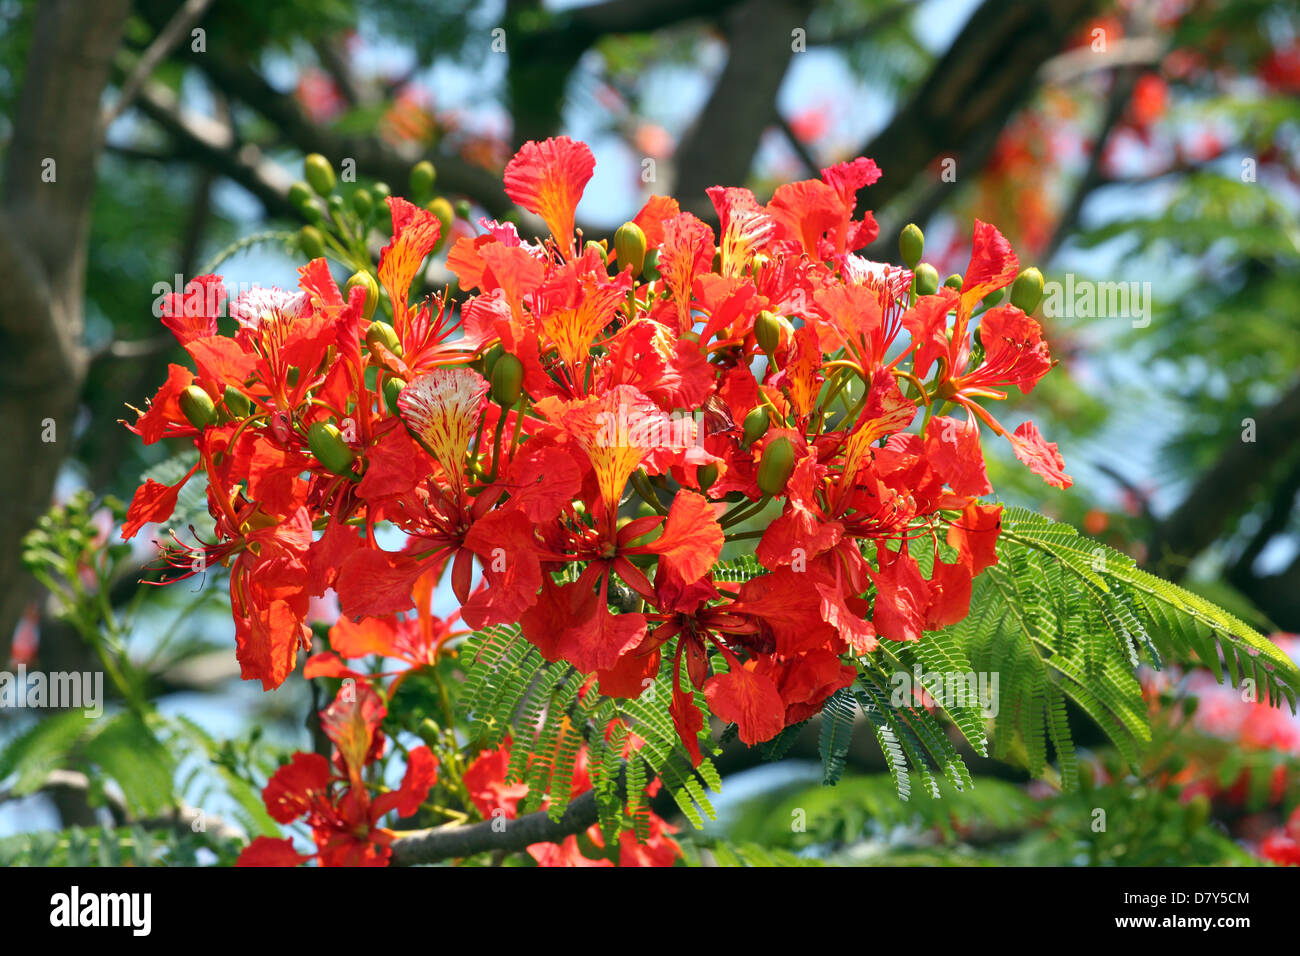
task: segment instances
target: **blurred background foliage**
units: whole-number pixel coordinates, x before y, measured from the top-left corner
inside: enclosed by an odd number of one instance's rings
[[[37,510],[78,500],[86,547],[112,532],[112,505],[171,452],[143,447],[116,422],[151,394],[181,353],[154,317],[160,283],[186,282],[217,258],[228,283],[293,284],[298,220],[286,193],[308,151],[356,161],[358,187],[384,182],[400,194],[413,161],[433,160],[439,194],[462,206],[452,232],[471,232],[479,216],[511,216],[499,173],[519,141],[563,133],[590,141],[599,167],[578,214],[589,235],[607,234],[653,193],[670,193],[704,216],[702,186],[743,181],[764,197],[778,184],[861,154],[875,157],[885,177],[861,196],[883,225],[868,257],[896,262],[900,226],[918,221],[941,276],[964,268],[973,217],[993,221],[1050,281],[1137,283],[1143,314],[1044,314],[1059,371],[1010,407],[1059,443],[1077,485],[1058,494],[1011,461],[989,463],[1004,500],[1050,513],[1220,602],[1266,631],[1300,631],[1300,114],[1300,16],[1293,4],[1263,0],[1146,0],[1005,4],[972,0],[599,0],[595,2],[359,0],[124,1],[102,105],[141,79],[105,132],[90,203],[76,339],[75,436],[58,444],[54,483],[22,488]],[[694,861],[931,863],[1172,864],[1286,860],[1300,735],[1290,714],[1269,712],[1187,675],[1151,677],[1154,746],[1136,773],[1093,739],[1081,790],[1063,795],[1011,765],[989,765],[976,791],[899,803],[878,755],[852,753],[840,787],[822,790],[815,767],[816,728],[800,736],[785,760],[759,768],[742,753],[719,760],[731,790],[718,825],[681,838]],[[0,711],[0,738],[28,741],[0,764],[0,861],[231,860],[235,831],[192,828],[176,807],[215,807],[247,835],[265,824],[255,787],[290,749],[320,740],[307,718],[324,700],[301,680],[265,696],[238,684],[220,580],[156,590],[134,586],[151,555],[135,548],[100,570],[127,682],[116,690],[115,718],[91,734],[71,720]],[[0,643],[10,662],[63,671],[88,668],[88,643],[54,589],[16,577]],[[0,152],[18,152],[24,79],[56,48],[73,6],[0,0]],[[6,331],[6,362],[24,363],[23,341]],[[163,717],[146,727],[130,693]],[[82,574],[80,552],[66,556],[65,578]],[[16,209],[22,200],[11,169],[5,189]],[[435,262],[429,289],[452,278]],[[128,769],[114,746],[137,754]]]

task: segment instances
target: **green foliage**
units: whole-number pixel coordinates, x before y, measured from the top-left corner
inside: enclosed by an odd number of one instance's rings
[[[745,847],[761,846],[770,857],[835,864],[854,863],[896,866],[935,865],[1250,865],[1258,863],[1215,826],[1208,826],[1203,803],[1181,801],[1178,789],[1161,785],[1157,777],[1099,785],[1089,783],[1072,792],[1031,797],[1022,787],[996,778],[981,779],[977,788],[960,791],[945,786],[942,800],[899,803],[889,775],[846,776],[834,790],[798,782],[741,803],[729,823],[727,840]],[[698,844],[711,845],[711,837],[684,840],[688,861],[699,861]]]
[[[65,866],[88,867],[143,866],[196,866],[203,862],[200,851],[215,854],[217,860],[228,864],[234,861],[239,848],[231,840],[217,841],[205,834],[165,829],[149,829],[137,826],[98,829],[74,827],[58,831],[43,831],[0,838],[0,866]]]
[[[1070,716],[1081,712],[1100,729],[1132,767],[1151,738],[1147,707],[1135,672],[1143,661],[1157,668],[1171,662],[1209,667],[1220,681],[1251,679],[1261,698],[1279,706],[1284,698],[1294,712],[1300,674],[1290,659],[1244,621],[1201,596],[1142,571],[1130,557],[1078,534],[1074,528],[1022,509],[1006,509],[997,549],[999,561],[974,581],[970,615],[961,622],[910,645],[883,641],[876,651],[859,659],[859,679],[851,691],[876,736],[899,798],[908,799],[915,777],[930,796],[938,797],[946,784],[964,791],[974,783],[946,728],[951,723],[975,753],[1010,761],[1071,791],[1079,782],[1079,760]],[[840,692],[823,708],[820,742],[824,783],[835,783],[842,774],[854,724],[852,706]],[[932,695],[925,708],[905,691],[916,674],[942,676],[947,693]],[[717,579],[740,583],[762,571],[751,555],[719,564]],[[791,728],[763,749],[769,760],[781,757],[796,728]],[[986,690],[998,692],[992,701],[979,700],[980,682],[952,680],[960,675],[984,676]],[[995,721],[981,712],[985,703],[997,706]],[[991,751],[985,728],[993,726]]]
[[[666,645],[660,675],[637,700],[610,699],[584,689],[585,677],[564,662],[548,663],[514,626],[478,631],[468,639],[460,654],[467,670],[459,705],[467,721],[471,750],[496,748],[510,739],[509,781],[527,781],[530,792],[520,811],[537,810],[545,799],[551,816],[558,819],[571,801],[573,774],[580,749],[586,747],[587,770],[597,796],[601,826],[608,832],[643,825],[647,785],[658,777],[685,817],[697,826],[715,815],[705,788],[720,789],[719,776],[708,756],[694,769],[677,735],[668,708],[671,701],[672,654]],[[631,733],[642,742],[634,752],[624,752]],[[701,736],[702,749],[708,747],[705,735]]]

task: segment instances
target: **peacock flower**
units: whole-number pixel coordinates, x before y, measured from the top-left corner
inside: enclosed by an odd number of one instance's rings
[[[678,332],[684,332],[692,327],[691,302],[695,277],[710,270],[714,253],[714,237],[710,227],[691,213],[682,213],[664,222],[663,239],[660,251],[658,268],[673,296],[677,307],[679,325]]]
[[[598,488],[608,516],[614,516],[629,478],[654,451],[662,437],[669,433],[670,423],[662,411],[640,389],[627,385],[619,385],[602,394],[568,404],[561,415],[561,424],[588,456],[596,475]]]
[[[595,163],[593,155],[586,144],[561,136],[540,142],[530,141],[523,145],[507,166],[504,175],[505,192],[513,202],[541,217],[548,227],[564,258],[571,259],[574,254],[574,228],[576,207],[594,170]]]
[[[441,228],[438,220],[432,213],[398,197],[388,197],[393,227],[393,239],[381,252],[378,270],[379,279],[388,293],[399,333],[406,320],[409,289],[425,258],[439,241]]]
[[[464,488],[464,461],[483,412],[490,384],[480,375],[466,367],[436,369],[409,382],[398,397],[398,409],[403,421],[420,443],[440,465],[448,477],[458,500]]]
[[[734,277],[743,275],[757,253],[762,252],[775,235],[776,223],[763,207],[759,204],[750,190],[745,188],[713,186],[706,191],[719,215],[721,239],[719,244],[722,276]]]
[[[590,349],[599,334],[612,320],[632,285],[630,274],[622,273],[613,280],[593,272],[580,276],[573,267],[564,267],[534,293],[533,313],[541,330],[554,346],[573,377],[575,386],[579,384],[579,370],[588,357]],[[580,260],[571,266],[579,266]]]

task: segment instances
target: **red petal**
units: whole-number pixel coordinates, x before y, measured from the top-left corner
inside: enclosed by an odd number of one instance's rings
[[[381,250],[378,276],[390,296],[399,330],[406,319],[409,288],[423,261],[440,239],[440,224],[434,214],[398,197],[391,196],[387,198],[392,218],[393,238],[391,242]]]
[[[986,567],[998,563],[995,547],[1000,528],[1000,519],[1003,505],[982,505],[973,502],[965,507],[961,517],[950,525],[947,535],[947,543],[958,549],[960,559],[970,570],[972,577],[980,574]]]
[[[504,175],[505,192],[512,201],[541,217],[546,223],[565,258],[572,258],[575,209],[596,166],[594,157],[586,144],[561,136],[540,142],[532,141],[525,143],[507,166]]]
[[[331,774],[329,762],[324,756],[314,753],[297,752],[293,755],[289,763],[277,768],[261,794],[268,813],[277,822],[286,824],[307,813],[319,802],[328,800],[328,787]]]
[[[1009,437],[1016,457],[1028,466],[1031,471],[1043,478],[1047,484],[1063,489],[1069,488],[1073,483],[1073,478],[1064,472],[1065,463],[1056,443],[1047,442],[1032,421],[1026,421]]]
[[[961,290],[961,304],[963,313],[968,315],[978,302],[991,292],[1005,287],[1015,279],[1019,266],[1018,259],[1009,243],[996,227],[975,219],[972,253]]]
[[[958,495],[974,497],[991,493],[993,489],[988,479],[979,440],[978,426],[973,417],[968,417],[965,422],[946,416],[936,416],[927,425],[925,435],[925,451],[931,467]]]
[[[167,486],[148,478],[145,484],[136,490],[123,525],[122,538],[127,541],[136,534],[145,523],[165,521],[173,514],[181,485]]]
[[[753,745],[772,738],[785,728],[785,705],[776,685],[768,678],[738,665],[727,674],[715,675],[705,684],[704,691],[712,712],[722,719],[737,724],[740,739],[746,744]]]
[[[661,556],[661,566],[671,565],[680,579],[687,583],[693,582],[707,574],[719,557],[724,541],[724,532],[714,516],[714,508],[703,496],[682,490],[674,498],[661,535],[647,549]]]
[[[278,839],[266,836],[259,836],[243,849],[235,865],[239,867],[294,867],[306,861],[311,857],[299,853],[295,850],[291,839]]]

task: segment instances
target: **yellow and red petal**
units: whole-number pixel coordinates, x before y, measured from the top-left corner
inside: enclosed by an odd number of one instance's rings
[[[483,412],[489,387],[487,380],[471,369],[458,367],[436,369],[409,382],[402,390],[398,399],[398,409],[403,421],[418,441],[441,466],[458,495],[464,486],[465,458]]]
[[[546,224],[565,258],[572,258],[574,251],[573,233],[576,207],[594,170],[594,157],[587,144],[562,136],[538,142],[531,140],[522,146],[507,166],[504,175],[505,192],[513,202],[541,217]]]
[[[380,281],[388,293],[399,330],[405,320],[410,286],[425,259],[439,240],[441,227],[435,215],[401,198],[389,196],[387,200],[392,215],[393,237],[390,243],[381,250],[378,272]]]

